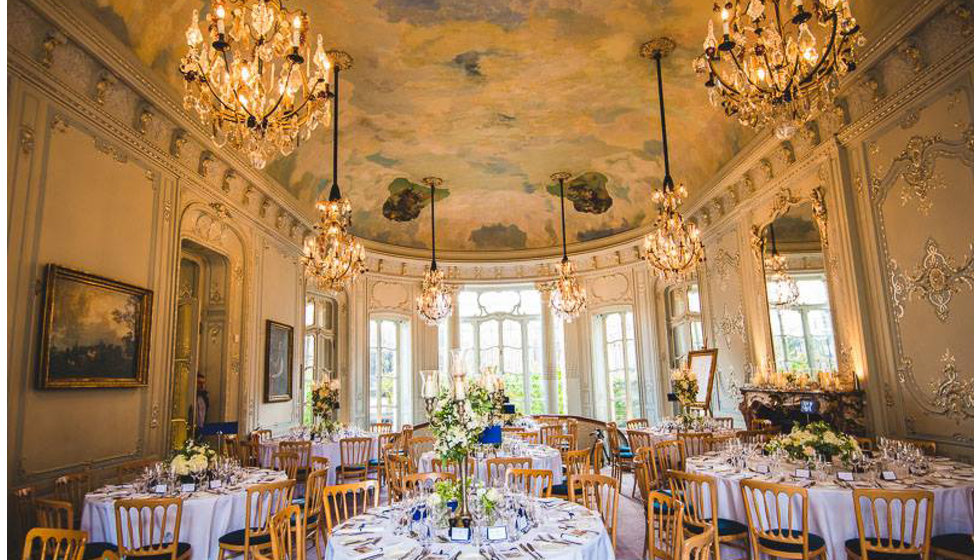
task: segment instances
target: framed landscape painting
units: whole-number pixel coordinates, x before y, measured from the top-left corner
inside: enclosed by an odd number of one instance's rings
[[[264,402],[281,402],[291,400],[292,396],[293,335],[293,327],[267,319],[266,326],[265,397]]]
[[[50,263],[46,268],[37,384],[39,389],[99,387],[134,387],[147,385],[152,297],[151,290],[55,265]]]

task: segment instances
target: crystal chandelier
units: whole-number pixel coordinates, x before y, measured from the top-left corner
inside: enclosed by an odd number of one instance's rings
[[[772,242],[771,254],[764,257],[764,267],[767,273],[767,298],[770,304],[776,307],[782,307],[794,304],[799,298],[799,287],[797,283],[788,273],[788,267],[785,257],[779,254],[776,248],[776,241],[773,226],[770,222],[769,231]]]
[[[309,19],[303,11],[288,12],[280,0],[218,0],[206,17],[206,41],[200,27],[198,11],[194,10],[191,23],[186,32],[188,51],[181,60],[179,70],[185,79],[184,107],[196,110],[201,122],[211,130],[212,138],[219,147],[228,144],[247,153],[254,168],[261,169],[278,154],[287,155],[322,122],[329,124],[330,60],[323,48],[322,37],[318,35],[316,48],[313,52],[307,40]]]
[[[662,189],[653,193],[652,199],[660,208],[660,213],[655,222],[653,231],[646,236],[642,256],[656,273],[662,278],[668,281],[675,281],[692,271],[702,259],[704,250],[699,231],[695,224],[685,222],[678,209],[687,192],[683,184],[675,186],[670,171],[664,100],[661,73],[661,59],[670,54],[675,46],[674,41],[666,37],[652,40],[641,46],[641,55],[656,62],[665,174]]]
[[[713,6],[722,27],[722,38],[720,44],[715,35],[713,18],[709,19],[703,54],[693,61],[697,74],[706,75],[710,101],[746,126],[757,128],[772,124],[779,139],[789,138],[798,129],[832,106],[841,78],[856,68],[854,47],[863,45],[865,40],[851,13],[848,0],[726,0]]]
[[[430,267],[426,272],[422,281],[421,292],[416,299],[416,310],[420,317],[427,325],[434,326],[453,313],[452,287],[445,283],[444,273],[437,268],[435,238],[435,215],[436,187],[442,184],[442,179],[435,177],[426,177],[421,181],[430,187],[431,244],[432,256]]]
[[[350,232],[352,208],[349,200],[342,197],[338,182],[338,171],[339,105],[336,98],[333,107],[333,117],[335,124],[333,131],[333,181],[327,201],[318,201],[317,206],[319,218],[315,228],[315,235],[309,239],[302,260],[307,278],[314,282],[318,289],[333,293],[340,292],[365,270],[365,252],[363,247]],[[339,51],[331,51],[328,55],[332,61],[335,92],[339,92],[339,73],[341,69],[348,69],[351,65],[351,56]]]
[[[550,297],[550,304],[555,315],[564,321],[569,322],[576,318],[586,307],[587,303],[586,291],[579,283],[574,274],[574,268],[567,256],[566,231],[565,222],[564,183],[571,175],[566,172],[559,172],[552,175],[551,179],[558,182],[559,186],[561,202],[562,256],[561,262],[557,266],[558,277],[554,284]]]

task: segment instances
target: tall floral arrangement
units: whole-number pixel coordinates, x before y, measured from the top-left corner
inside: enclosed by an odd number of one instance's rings
[[[203,473],[214,467],[217,459],[217,454],[210,446],[205,443],[196,443],[192,440],[188,439],[182,448],[176,451],[170,463],[171,470],[179,477],[187,477]]]
[[[467,384],[466,397],[461,404],[454,400],[451,388],[444,388],[436,398],[429,417],[430,425],[435,441],[434,449],[437,455],[445,462],[461,462],[478,442],[481,435],[486,428],[497,423],[501,412],[500,399],[480,383],[468,379]]]
[[[316,424],[323,429],[330,431],[334,430],[335,424],[334,413],[340,408],[340,383],[338,379],[326,379],[314,384],[311,391],[311,410]]]
[[[837,457],[846,458],[855,452],[861,450],[856,438],[835,430],[828,424],[822,421],[817,421],[802,427],[796,423],[789,434],[770,440],[765,447],[766,451],[771,452],[778,450],[784,450],[792,460],[811,462],[821,456],[827,460],[831,460]]]
[[[697,378],[692,369],[684,368],[672,370],[671,377],[671,388],[683,406],[688,406],[692,405],[696,402],[699,389]]]

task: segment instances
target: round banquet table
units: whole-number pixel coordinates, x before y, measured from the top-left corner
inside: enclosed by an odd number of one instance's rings
[[[429,553],[418,560],[486,560],[492,558],[499,560],[540,560],[519,546],[530,544],[535,552],[549,560],[614,560],[615,556],[611,541],[599,515],[579,505],[555,498],[537,499],[540,513],[539,526],[530,529],[514,542],[503,541],[485,544],[491,549],[483,556],[476,544],[451,542],[446,537],[446,529],[437,532],[429,545]],[[326,556],[326,560],[367,560],[376,558],[413,560],[423,551],[422,544],[404,531],[397,535],[398,524],[394,518],[391,505],[370,510],[367,514],[354,517],[339,526],[331,533]],[[369,539],[378,541],[365,545],[364,541]],[[564,542],[549,542],[550,537]]]
[[[192,545],[192,559],[214,559],[218,557],[218,539],[226,533],[245,528],[247,486],[285,479],[284,473],[262,469],[247,469],[241,481],[222,489],[199,491],[189,494],[181,494],[183,501],[179,541]],[[104,487],[85,496],[80,529],[89,532],[89,542],[109,542],[117,545],[117,533],[114,506],[114,500],[136,498],[157,498],[165,496],[137,493],[131,485],[114,485]]]
[[[540,445],[526,445],[526,452],[515,454],[500,453],[496,458],[530,457],[533,469],[549,470],[552,472],[552,485],[560,484],[564,480],[562,472],[562,459],[559,451],[551,447]],[[432,450],[422,454],[419,460],[418,472],[424,473],[433,471],[432,462],[438,457]],[[477,478],[485,484],[488,480],[487,457],[476,460]]]
[[[328,458],[330,462],[330,467],[327,474],[327,485],[335,484],[336,467],[340,466],[341,462],[340,445],[340,440],[325,439],[313,442],[311,452],[312,456]],[[260,465],[265,468],[274,468],[274,455],[278,450],[280,441],[290,441],[289,437],[279,439],[267,440],[260,442],[259,461]],[[372,460],[378,460],[378,433],[365,433],[356,437],[372,437],[372,443],[368,458]]]
[[[934,492],[934,501],[932,535],[957,532],[973,534],[972,508],[973,478],[973,467],[941,457],[933,458],[931,474],[921,477],[900,475],[896,482],[876,481],[873,474],[857,474],[853,483],[837,482],[835,473],[824,480],[816,481],[794,478],[792,471],[767,474],[759,474],[750,470],[742,470],[728,465],[717,452],[687,459],[686,471],[712,476],[717,482],[719,516],[748,524],[739,481],[749,478],[778,483],[807,486],[809,499],[808,516],[809,532],[823,537],[827,543],[827,551],[829,560],[846,560],[844,541],[859,537],[851,488],[922,489]],[[727,558],[745,555],[734,549],[723,546],[722,556]],[[795,511],[793,519],[799,519],[801,512]],[[753,461],[749,460],[749,467],[753,467]]]

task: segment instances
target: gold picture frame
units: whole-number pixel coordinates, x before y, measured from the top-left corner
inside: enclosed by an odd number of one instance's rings
[[[702,408],[710,415],[710,408],[717,362],[718,348],[709,348],[711,349],[694,350],[689,352],[687,358],[687,365],[688,369],[694,372],[698,380],[699,393],[699,397],[701,396],[700,389],[702,385],[703,378],[707,377],[704,384],[705,390],[703,400],[699,398],[695,404],[696,407]]]
[[[147,385],[148,375],[153,292],[148,289],[54,264],[47,264],[45,271],[45,282],[36,384],[38,389],[143,387]]]
[[[264,403],[280,402],[292,401],[293,349],[293,327],[276,321],[266,320],[265,336]]]

